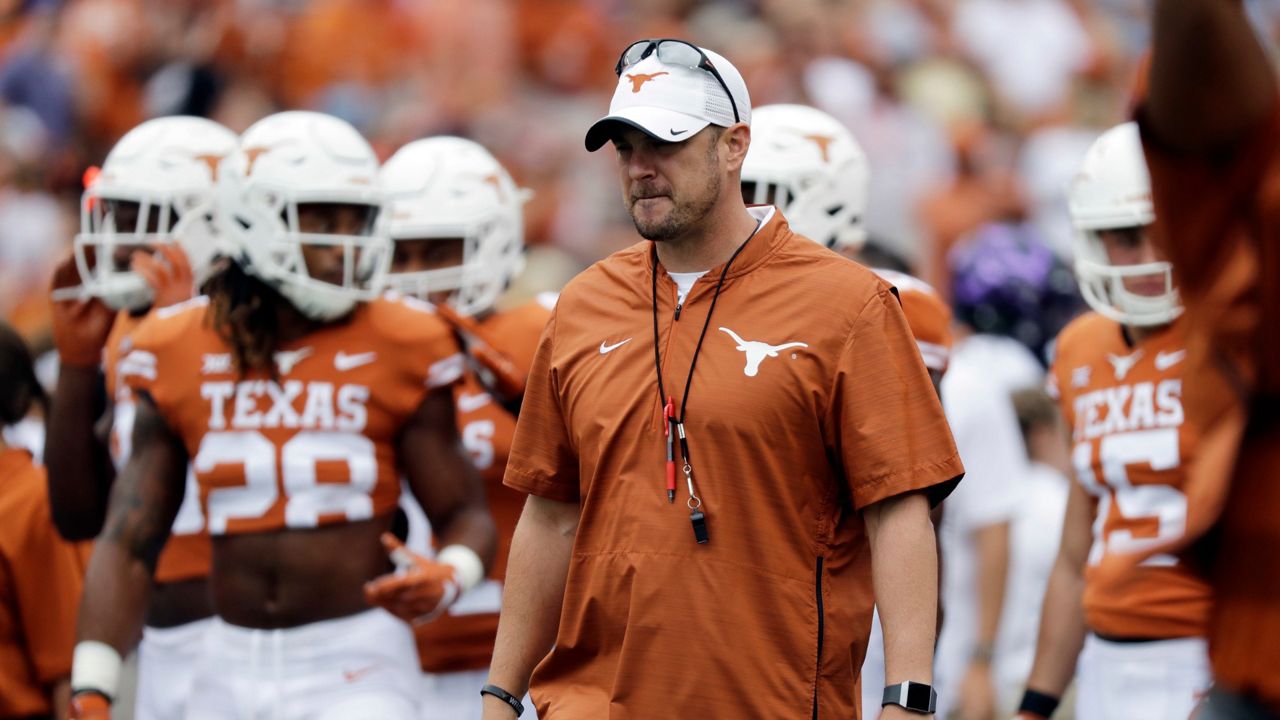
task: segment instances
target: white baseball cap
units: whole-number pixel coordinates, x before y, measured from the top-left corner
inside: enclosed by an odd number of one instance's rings
[[[660,51],[651,52],[639,62],[622,69],[617,87],[611,101],[609,114],[593,124],[585,136],[585,148],[592,153],[612,139],[620,124],[636,128],[656,139],[668,142],[682,142],[711,124],[727,128],[739,121],[750,124],[751,107],[748,91],[740,72],[723,56],[704,48],[699,48],[723,79],[724,85],[707,69],[690,64],[663,62]],[[667,43],[683,41],[654,41]]]

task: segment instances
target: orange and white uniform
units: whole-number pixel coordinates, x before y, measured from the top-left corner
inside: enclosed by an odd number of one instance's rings
[[[879,276],[896,288],[909,326],[928,370],[944,373],[948,366],[953,339],[951,331],[952,312],[937,290],[927,283],[911,275],[887,269],[873,269]]]
[[[1086,624],[1091,632],[1081,658],[1081,717],[1187,717],[1210,682],[1204,637],[1212,598],[1209,585],[1175,556],[1156,553],[1138,565],[1104,562],[1109,556],[1135,554],[1176,541],[1186,530],[1188,505],[1184,487],[1199,442],[1200,428],[1184,406],[1184,382],[1195,382],[1185,374],[1187,353],[1181,320],[1159,330],[1131,347],[1119,323],[1090,312],[1070,324],[1060,335],[1051,383],[1073,435],[1072,458],[1077,481],[1097,500],[1092,546],[1085,571],[1084,607]]]
[[[258,370],[239,378],[228,346],[207,323],[208,300],[204,297],[153,312],[131,335],[132,348],[120,365],[120,374],[129,387],[148,394],[171,429],[181,438],[190,456],[202,512],[210,535],[287,531],[369,519],[394,511],[400,492],[395,443],[401,428],[433,389],[449,386],[461,376],[464,364],[450,331],[422,302],[382,299],[359,305],[347,320],[329,325],[279,348],[275,356],[277,380]],[[380,609],[286,630],[263,631],[240,628],[215,620],[205,661],[191,705],[199,717],[235,717],[258,695],[254,683],[266,679],[279,689],[271,697],[309,698],[303,704],[337,704],[332,693],[384,692],[384,697],[362,699],[373,716],[404,717],[406,701],[416,705],[416,659],[408,627]],[[270,662],[260,656],[262,647],[274,648]],[[380,672],[344,674],[375,665]]]
[[[204,636],[210,626],[210,620],[206,618],[166,628],[145,627],[139,649],[139,676],[134,713],[139,720],[160,720],[183,715],[204,645]],[[159,584],[196,580],[209,576],[211,560],[211,543],[205,526],[193,475],[188,470],[186,495],[173,524],[170,535],[158,559],[154,579]],[[132,391],[123,380],[121,372],[122,362],[132,349],[131,335],[147,316],[121,311],[112,327],[103,352],[106,389],[112,404],[113,419],[109,442],[111,456],[118,472],[124,467],[130,454],[136,406]]]
[[[206,577],[210,570],[210,539],[204,524],[193,475],[188,473],[187,494],[176,518],[169,538],[157,562],[154,581],[161,584]],[[146,316],[134,316],[125,311],[120,311],[108,337],[104,352],[104,371],[107,393],[112,402],[113,419],[109,443],[110,454],[118,472],[125,466],[131,451],[133,425],[136,409],[132,391],[121,377],[121,363],[132,349],[131,334],[142,322]]]
[[[261,371],[238,378],[228,345],[206,324],[207,298],[155,311],[132,335],[133,347],[120,369],[131,389],[146,392],[190,453],[207,526],[211,535],[287,530],[364,520],[393,511],[400,492],[395,455],[396,435],[431,389],[453,384],[462,374],[463,360],[448,328],[425,305],[409,300],[378,299],[358,307],[347,321],[327,326],[276,351],[277,382]]]
[[[12,718],[41,716],[52,712],[50,685],[70,676],[77,613],[91,544],[65,542],[53,526],[45,474],[25,450],[12,449],[0,450],[0,560],[0,717]]]
[[[648,241],[620,252],[585,271],[565,288],[539,344],[504,482],[515,489],[582,506],[555,645],[533,673],[531,694],[543,718],[702,717],[712,718],[859,717],[855,689],[872,615],[870,552],[860,510],[900,493],[928,490],[935,501],[945,496],[963,469],[898,301],[888,285],[869,271],[795,234],[772,208],[751,207],[761,226],[728,270],[694,372],[685,422],[696,488],[709,535],[707,544],[696,543],[683,477],[674,504],[665,493],[663,416],[655,369],[651,282],[657,281],[657,321],[666,392],[680,399],[721,268],[714,268],[694,284],[676,317],[677,285],[664,269],[653,265]]]

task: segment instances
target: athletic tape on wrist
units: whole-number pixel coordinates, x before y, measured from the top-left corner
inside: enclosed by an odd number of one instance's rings
[[[108,644],[98,641],[81,641],[74,648],[71,676],[71,691],[92,690],[100,692],[113,700],[117,693],[122,662],[120,654]]]
[[[463,594],[479,583],[485,576],[483,563],[475,551],[469,547],[462,545],[455,544],[443,548],[437,556],[436,560],[441,563],[448,564],[454,567],[456,571],[455,576],[459,584],[459,595]]]

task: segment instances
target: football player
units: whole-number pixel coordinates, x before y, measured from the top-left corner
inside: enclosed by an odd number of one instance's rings
[[[366,604],[365,586],[389,570],[386,551],[395,549],[387,534],[400,491],[400,471],[429,516],[444,546],[434,561],[400,562],[402,573],[424,576],[412,597],[394,593],[385,601],[404,621],[433,616],[482,579],[493,552],[494,532],[480,483],[457,440],[451,390],[464,366],[448,328],[425,304],[380,298],[392,249],[380,223],[383,199],[373,150],[349,124],[316,112],[284,112],[262,119],[244,132],[236,152],[220,166],[217,218],[233,250],[231,262],[206,283],[207,295],[155,312],[136,329],[120,371],[137,401],[131,455],[112,493],[108,517],[88,572],[81,616],[73,706],[80,717],[103,717],[116,687],[121,655],[138,630],[155,560],[183,499],[185,467],[190,457],[213,546],[210,584],[215,617],[186,718],[410,718],[416,716],[418,683],[412,633],[400,619]]]
[[[1177,540],[1185,530],[1188,500],[1181,490],[1200,432],[1182,406],[1186,350],[1178,317],[1182,311],[1169,263],[1157,254],[1149,233],[1154,216],[1149,178],[1136,125],[1128,122],[1104,133],[1089,150],[1069,192],[1070,213],[1077,232],[1076,269],[1082,294],[1093,311],[1072,322],[1059,336],[1051,381],[1072,431],[1075,476],[1066,510],[1061,543],[1044,602],[1036,658],[1020,710],[1024,718],[1048,717],[1079,666],[1077,718],[1188,718],[1210,685],[1205,630],[1212,597],[1208,586],[1173,555],[1153,554],[1139,565],[1102,562],[1111,554],[1136,554]]]
[[[504,167],[478,143],[455,137],[437,137],[408,143],[386,162],[380,174],[390,207],[389,231],[395,245],[389,285],[396,290],[434,303],[455,324],[453,330],[468,357],[470,371],[453,391],[458,424],[464,445],[485,482],[489,507],[498,529],[498,555],[487,579],[453,605],[444,617],[415,628],[425,684],[421,718],[433,720],[479,717],[483,708],[478,690],[485,682],[496,635],[506,557],[526,496],[502,484],[523,386],[556,296],[547,293],[526,304],[500,311],[494,306],[523,265],[523,206],[529,192],[518,188]]]
[[[46,449],[53,516],[64,537],[83,541],[97,536],[106,517],[107,499],[117,471],[128,458],[134,411],[133,395],[120,378],[120,362],[129,350],[130,335],[150,309],[189,299],[194,284],[208,278],[217,248],[213,217],[217,164],[235,150],[237,135],[215,122],[196,117],[171,117],[146,121],[120,139],[86,189],[82,201],[82,231],[75,239],[74,256],[59,267],[54,280],[54,298],[78,294],[76,299],[55,299],[53,321],[61,365],[50,418]],[[209,545],[196,491],[187,492],[155,569],[155,591],[151,594],[139,654],[139,684],[134,713],[142,720],[182,717],[212,612],[208,599]],[[108,437],[98,436],[94,427],[100,415],[111,421]]]

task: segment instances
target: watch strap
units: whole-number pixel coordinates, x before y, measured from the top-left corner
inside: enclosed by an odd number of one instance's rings
[[[937,699],[937,692],[928,684],[906,681],[897,684],[886,686],[882,698],[882,707],[886,705],[897,705],[909,711],[925,714],[931,714],[936,711]]]
[[[490,695],[497,698],[505,703],[514,711],[517,718],[521,716],[524,711],[524,707],[520,699],[501,688],[491,684],[485,684],[480,691],[480,695]]]

